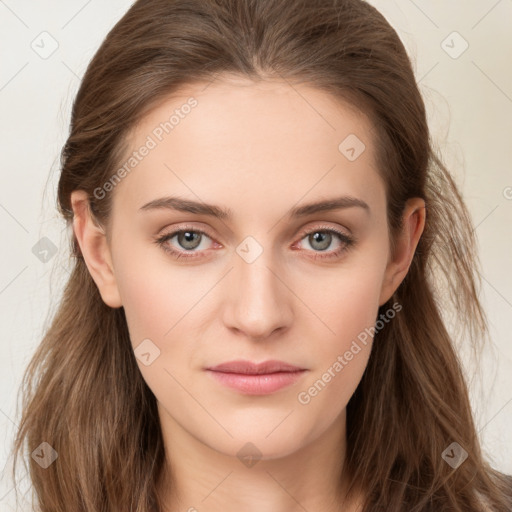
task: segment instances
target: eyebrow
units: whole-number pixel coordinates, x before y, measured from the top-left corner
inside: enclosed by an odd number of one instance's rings
[[[217,218],[223,220],[230,220],[233,216],[232,210],[223,208],[216,205],[199,202],[174,196],[166,196],[150,201],[142,206],[138,211],[148,211],[162,209],[167,209],[194,214],[200,214]],[[362,208],[369,213],[370,209],[369,205],[361,199],[349,196],[339,197],[315,202],[292,208],[287,214],[289,218],[309,216],[316,213],[356,207]]]

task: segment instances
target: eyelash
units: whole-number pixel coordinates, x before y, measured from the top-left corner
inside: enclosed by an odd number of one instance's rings
[[[339,257],[354,245],[355,241],[354,237],[347,235],[331,227],[318,227],[301,233],[299,240],[300,242],[306,237],[311,234],[318,232],[336,234],[343,245],[332,252],[316,251],[312,259],[334,259]],[[190,251],[180,251],[170,247],[166,242],[181,233],[190,232],[197,234],[204,235],[213,240],[213,238],[205,231],[192,227],[184,226],[184,227],[158,237],[153,241],[167,253],[176,258],[195,258],[202,257],[199,251],[192,252]]]

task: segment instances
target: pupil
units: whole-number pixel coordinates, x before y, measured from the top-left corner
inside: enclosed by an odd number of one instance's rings
[[[180,244],[185,248],[189,249],[193,249],[198,246],[197,239],[199,239],[199,234],[191,232],[185,231],[187,232],[182,232],[180,238]],[[194,243],[194,238],[196,238],[196,240]]]

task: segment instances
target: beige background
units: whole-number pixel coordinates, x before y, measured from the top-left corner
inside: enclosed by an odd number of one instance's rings
[[[0,131],[2,164],[0,174],[0,220],[2,243],[0,254],[0,310],[1,314],[0,363],[0,467],[3,471],[0,486],[0,510],[13,510],[14,495],[9,477],[12,461],[7,457],[16,422],[15,397],[23,371],[40,339],[67,273],[67,235],[55,211],[55,193],[59,169],[59,152],[67,134],[71,104],[86,66],[108,31],[130,6],[127,0],[76,0],[30,1],[0,0],[0,6]],[[384,14],[399,33],[411,56],[428,109],[432,132],[465,195],[479,240],[482,265],[482,297],[490,322],[493,342],[477,365],[481,370],[480,377],[472,380],[471,389],[476,421],[485,452],[495,467],[512,475],[512,347],[509,323],[512,318],[512,273],[510,269],[512,246],[512,38],[510,31],[512,16],[512,0],[453,0],[449,2],[417,0],[372,0],[373,4]],[[32,250],[46,236],[57,251],[46,263],[37,258]],[[59,46],[52,55],[43,60],[32,47],[45,36],[45,48],[50,50],[53,39]],[[473,368],[464,352],[460,352],[470,376]]]

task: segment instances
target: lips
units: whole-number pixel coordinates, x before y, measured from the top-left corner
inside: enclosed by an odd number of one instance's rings
[[[258,364],[248,361],[239,360],[228,362],[212,367],[206,369],[208,374],[221,384],[240,393],[248,395],[264,395],[272,393],[296,383],[308,370],[280,361],[266,361]]]
[[[238,360],[220,364],[216,366],[208,368],[208,370],[226,373],[232,373],[252,375],[270,374],[280,372],[296,372],[304,369],[281,361],[273,360],[265,361],[259,364],[248,361]]]

